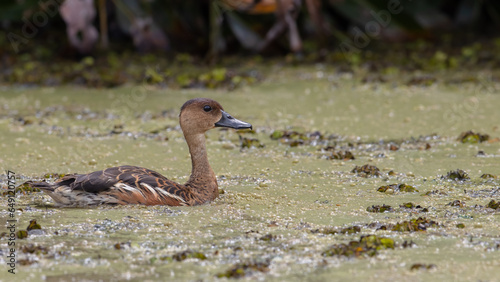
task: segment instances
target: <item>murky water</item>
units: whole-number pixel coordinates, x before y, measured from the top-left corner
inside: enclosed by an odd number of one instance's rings
[[[3,87],[0,100],[0,162],[2,169],[16,172],[17,184],[50,173],[82,173],[124,164],[139,165],[155,170],[176,181],[186,182],[190,171],[189,154],[177,122],[178,109],[187,99],[201,96],[218,100],[230,114],[255,126],[256,134],[242,133],[242,137],[258,139],[264,148],[240,149],[240,137],[236,131],[215,129],[207,133],[209,158],[224,193],[211,204],[195,207],[99,207],[84,209],[54,207],[50,198],[40,193],[17,195],[15,217],[18,229],[25,229],[34,218],[44,231],[15,241],[18,261],[14,277],[6,271],[7,240],[1,242],[1,281],[68,280],[116,280],[149,281],[218,280],[217,276],[239,263],[266,265],[260,270],[248,270],[245,278],[272,281],[327,281],[340,280],[387,281],[408,280],[500,281],[500,211],[484,207],[492,200],[500,201],[500,142],[494,137],[500,137],[500,84],[488,82],[482,84],[436,85],[423,87],[382,84],[363,84],[346,75],[329,74],[326,70],[295,71],[287,79],[280,76],[263,84],[229,92],[162,90],[142,86],[103,90],[68,88],[17,89]],[[351,258],[321,256],[330,246],[356,240],[368,234],[395,239],[396,249],[379,250],[376,256]],[[319,131],[324,138],[294,147],[268,137],[273,131],[286,129],[309,133]],[[435,221],[439,226],[416,232],[377,230],[376,224],[393,224],[420,217]],[[464,145],[455,139],[467,129],[490,135],[490,142]],[[387,194],[376,191],[379,186],[403,183],[414,186],[420,192]],[[366,164],[376,165],[381,171],[382,177],[366,178],[351,172],[353,168]],[[349,149],[356,160],[330,160],[326,146],[336,146],[335,151]],[[440,178],[456,168],[466,171],[471,179],[463,182]],[[361,232],[353,234],[324,234],[325,229],[353,226],[361,226]],[[6,226],[8,201],[6,196],[0,198],[0,226]],[[204,254],[206,259],[194,257],[179,261],[171,257],[186,250]],[[366,212],[367,206],[389,204],[395,211],[383,213]],[[408,202],[427,208],[427,212],[399,207]],[[434,266],[428,270],[410,270],[417,263]],[[480,179],[481,174],[492,174],[498,178]],[[462,206],[448,205],[458,199]],[[415,243],[404,249],[404,241]],[[389,144],[395,144],[399,149],[391,150]],[[3,174],[2,185],[6,187],[6,178]]]

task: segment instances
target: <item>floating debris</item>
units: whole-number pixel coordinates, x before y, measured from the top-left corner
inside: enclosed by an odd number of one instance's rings
[[[355,173],[357,173],[358,176],[369,178],[367,177],[379,177],[382,175],[379,169],[375,166],[367,164],[366,164],[362,166],[355,166],[355,168],[350,172]]]
[[[31,244],[32,243],[24,245],[20,248],[23,253],[27,253],[39,255],[42,254],[48,254],[48,249],[39,245]]]
[[[289,145],[291,147],[295,147],[299,145],[309,145],[313,142],[324,139],[323,135],[318,131],[307,133],[301,133],[297,131],[292,131],[284,130],[286,131],[279,130],[275,130],[270,136],[271,139],[276,140],[280,140],[281,143]]]
[[[203,260],[205,260],[208,258],[203,253],[190,250],[186,250],[175,254],[171,258],[177,261],[182,261],[187,259],[192,258]]]
[[[383,193],[391,194],[395,192],[419,192],[416,188],[410,185],[404,184],[392,184],[390,185],[382,186],[377,189],[378,192],[385,192]]]
[[[383,237],[379,237],[375,235],[366,235],[361,237],[359,241],[351,241],[347,244],[336,244],[332,246],[321,254],[326,257],[333,256],[343,256],[351,258],[352,257],[368,256],[371,257],[375,256],[378,252],[378,250],[385,249],[394,249],[394,240],[387,238]]]
[[[403,248],[411,248],[415,246],[417,246],[415,245],[417,244],[412,241],[409,242],[405,240],[401,245]]]
[[[15,188],[15,193],[18,194],[18,193],[21,194],[25,195],[30,194],[34,192],[41,192],[39,188],[33,187],[31,185],[31,181],[28,181],[20,185]],[[3,195],[1,196],[7,196],[9,193],[10,192],[6,190],[8,189],[1,188],[0,190],[3,190],[1,194]]]
[[[482,174],[480,177],[480,178],[485,179],[496,179],[497,177],[497,176],[490,174]]]
[[[268,234],[265,235],[259,238],[259,240],[264,241],[270,242],[275,241],[276,241],[277,237],[276,235]]]
[[[475,144],[478,143],[484,142],[489,140],[489,135],[485,134],[475,133],[472,131],[468,131],[461,133],[457,140],[463,143]]]
[[[240,137],[241,144],[241,148],[253,148],[251,147],[260,148],[264,148],[265,146],[265,145],[261,143],[258,139],[254,138],[252,138]]]
[[[243,263],[237,264],[226,271],[222,273],[217,274],[216,277],[220,278],[224,277],[229,278],[241,278],[251,274],[251,273],[256,271],[263,272],[268,272],[269,270],[269,263],[267,262],[250,262],[248,263]]]
[[[351,227],[341,228],[343,229],[331,228],[326,228],[320,231],[321,230],[316,230],[312,231],[312,233],[316,233],[329,234],[333,235],[336,234],[353,234],[361,232],[361,227],[359,226],[349,226]]]
[[[370,207],[369,207],[366,209],[368,212],[377,213],[392,212],[393,210],[393,208],[391,206],[383,204],[382,206],[378,205],[373,205]]]
[[[455,200],[453,201],[448,203],[447,206],[456,207],[465,207],[465,203],[460,201],[461,200]]]
[[[496,200],[492,200],[485,206],[488,208],[490,208],[496,210],[500,210],[500,201],[498,202],[494,201]]]
[[[424,194],[421,195],[424,196],[430,196],[437,195],[444,196],[448,195],[447,193],[440,190],[430,190],[432,191],[428,191]]]
[[[460,169],[456,169],[458,170],[448,172],[446,176],[443,176],[440,178],[444,179],[448,179],[456,181],[463,181],[470,180],[470,178],[466,172]]]
[[[424,264],[416,263],[418,264],[413,264],[410,268],[411,271],[418,270],[429,270],[437,267],[436,266],[435,264]]]
[[[418,219],[414,219],[407,221],[405,221],[398,223],[391,228],[392,231],[404,232],[408,232],[425,231],[429,228],[434,227],[439,227],[439,224],[435,221],[420,217]]]
[[[402,203],[404,204],[400,205],[400,208],[411,209],[420,209],[419,213],[420,212],[427,212],[429,211],[428,208],[423,208],[423,207],[419,205],[415,205],[414,203],[410,202],[406,203]]]
[[[331,155],[326,158],[330,159],[343,160],[345,161],[350,160],[354,160],[355,158],[354,156],[351,152],[346,150],[346,151],[331,152],[333,153]]]
[[[37,223],[35,219],[32,219],[29,224],[27,228],[27,231],[29,231],[37,229],[41,229],[41,225]]]
[[[19,239],[24,239],[28,237],[28,232],[25,230],[20,230],[16,232],[16,237]]]

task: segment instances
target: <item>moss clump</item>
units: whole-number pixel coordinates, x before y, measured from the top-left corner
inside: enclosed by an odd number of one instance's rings
[[[369,235],[365,236],[361,236],[360,241],[352,241],[347,244],[336,244],[332,246],[321,254],[326,257],[332,256],[357,257],[363,256],[367,256],[371,257],[376,255],[378,252],[378,250],[385,249],[394,249],[394,240],[387,238],[383,237],[379,237],[375,235]]]
[[[393,226],[391,230],[394,231],[403,232],[408,231],[406,232],[425,231],[431,227],[439,227],[439,224],[435,221],[420,217],[418,219],[414,219],[407,221],[400,222]]]
[[[349,151],[345,150],[347,151],[344,151],[332,152],[331,156],[328,157],[328,159],[343,160],[345,161],[350,160],[354,160],[355,158],[353,154]]]
[[[206,260],[207,258],[203,253],[190,250],[185,250],[187,251],[180,252],[173,255],[172,258],[173,259],[177,261],[181,261],[185,260],[189,258],[194,258],[202,260]]]
[[[487,205],[486,207],[489,208],[496,210],[500,210],[500,201],[498,202],[494,201],[496,200],[491,200]]]
[[[379,169],[375,166],[367,164],[366,164],[362,166],[355,166],[355,168],[350,172],[355,173],[359,176],[368,178],[369,177],[379,177],[382,175]]]
[[[387,192],[388,189],[392,189],[392,191],[397,192],[419,192],[416,188],[410,185],[404,184],[392,184],[390,185],[382,186],[377,189],[378,192]]]
[[[247,263],[243,263],[237,264],[226,271],[215,275],[217,276],[215,277],[222,278],[224,277],[229,278],[241,278],[246,276],[256,271],[263,272],[268,272],[269,270],[269,263],[267,262],[251,262]]]
[[[449,171],[446,176],[445,176],[441,178],[448,179],[455,181],[463,181],[470,180],[470,178],[466,172],[460,169],[458,169],[454,171]]]
[[[473,144],[484,142],[489,140],[489,135],[485,134],[475,133],[472,131],[468,131],[461,133],[459,137],[456,139],[462,143],[466,143]]]
[[[382,206],[378,205],[373,205],[370,207],[369,207],[366,209],[368,212],[377,213],[392,212],[393,210],[393,208],[391,206],[383,204]]]

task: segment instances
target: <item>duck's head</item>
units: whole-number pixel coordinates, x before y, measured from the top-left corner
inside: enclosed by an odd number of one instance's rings
[[[205,132],[216,127],[225,127],[237,129],[253,128],[251,124],[236,119],[224,111],[222,106],[216,101],[206,98],[196,98],[188,101],[181,107],[181,111],[179,117],[181,127],[185,135],[198,134]]]

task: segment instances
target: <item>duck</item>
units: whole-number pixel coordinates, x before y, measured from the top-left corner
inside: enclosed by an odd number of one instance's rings
[[[192,169],[188,181],[184,184],[176,183],[157,172],[143,167],[128,165],[113,167],[85,174],[74,174],[66,175],[52,183],[44,182],[29,182],[30,186],[37,188],[49,195],[58,206],[71,206],[75,207],[90,206],[105,204],[118,205],[131,205],[135,204],[150,205],[183,206],[192,206],[204,204],[215,200],[219,194],[217,178],[209,163],[206,148],[205,132],[218,127],[238,129],[252,129],[252,125],[237,119],[228,114],[218,102],[207,98],[195,98],[184,103],[180,109],[179,120],[180,126],[188,146],[191,159]]]

